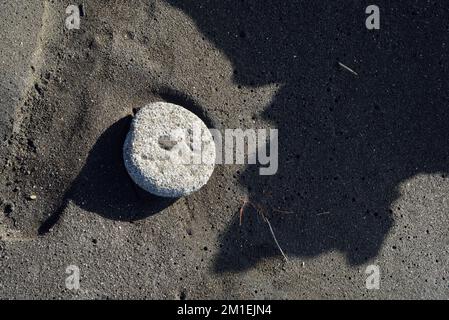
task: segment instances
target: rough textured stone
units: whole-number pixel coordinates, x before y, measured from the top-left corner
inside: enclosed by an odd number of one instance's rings
[[[201,119],[183,107],[173,104],[162,102],[157,102],[145,106],[138,111],[134,119],[124,145],[124,161],[129,174],[135,183],[143,189],[153,194],[164,197],[180,197],[198,190],[207,183],[214,169],[215,159],[215,145],[211,133]]]

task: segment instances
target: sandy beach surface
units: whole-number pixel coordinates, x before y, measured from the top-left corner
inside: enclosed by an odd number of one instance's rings
[[[367,30],[365,25],[367,1],[335,1],[177,0],[37,1],[1,0],[0,5],[0,145],[0,298],[5,299],[127,299],[360,299],[447,298],[449,294],[449,162],[448,55],[449,12],[444,1],[410,1],[405,5],[377,0],[381,13],[381,30]],[[211,129],[279,129],[279,169],[276,175],[260,176],[257,165],[218,165],[207,185],[192,195],[176,200],[164,200],[146,194],[131,181],[123,165],[122,148],[135,109],[157,100],[180,104],[199,116]],[[65,27],[66,7],[74,3],[82,8],[80,30]],[[367,266],[378,265],[381,278],[379,290],[366,289]],[[72,290],[66,286],[67,267],[76,266],[80,273],[80,289]],[[284,259],[272,236],[270,225],[288,260]]]

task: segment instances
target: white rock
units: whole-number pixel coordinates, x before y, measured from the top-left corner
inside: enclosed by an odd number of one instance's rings
[[[215,163],[215,145],[211,133],[201,119],[183,107],[173,104],[162,102],[156,102],[145,106],[138,111],[132,122],[130,130],[126,138],[123,149],[125,166],[132,180],[143,189],[153,194],[164,197],[180,197],[198,190],[206,184],[213,172]]]

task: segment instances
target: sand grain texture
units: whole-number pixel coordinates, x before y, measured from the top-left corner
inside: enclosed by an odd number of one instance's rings
[[[385,14],[379,33],[369,32],[364,27],[364,4],[342,1],[328,3],[301,1],[161,1],[90,1],[84,1],[87,15],[81,19],[81,30],[65,30],[65,2],[44,0],[41,5],[23,5],[17,1],[2,1],[0,14],[13,20],[0,20],[11,28],[1,28],[2,75],[0,79],[2,111],[0,133],[10,137],[6,143],[2,136],[2,166],[0,194],[2,205],[14,203],[13,212],[6,211],[0,220],[0,298],[222,298],[447,298],[449,291],[447,216],[449,183],[449,133],[447,105],[449,55],[446,51],[448,13],[442,1],[414,1],[408,8],[384,0],[377,3]],[[122,160],[122,148],[135,107],[156,101],[165,101],[185,106],[212,128],[280,128],[279,173],[272,177],[259,177],[257,167],[236,165],[217,166],[208,184],[198,192],[176,201],[161,201],[140,190],[128,176]],[[246,197],[265,209],[278,241],[291,263],[285,264],[264,221],[254,209],[247,209],[240,227],[238,214]],[[365,290],[365,267],[374,263],[381,267],[382,290]],[[66,267],[78,265],[83,279],[80,291],[65,289]],[[339,61],[357,71],[358,78],[338,66]],[[30,64],[36,56],[38,62],[32,71]]]

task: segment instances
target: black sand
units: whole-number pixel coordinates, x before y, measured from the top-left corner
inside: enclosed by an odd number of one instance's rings
[[[45,2],[35,28],[40,30],[36,47],[43,50],[30,64],[31,80],[24,88],[25,98],[10,107],[1,119],[16,119],[17,130],[1,129],[8,137],[2,149],[1,201],[5,215],[0,221],[0,297],[9,298],[227,298],[445,298],[449,292],[448,247],[449,164],[448,57],[449,12],[443,1],[410,1],[405,4],[377,1],[381,11],[381,30],[369,32],[365,27],[367,1],[336,1],[331,4],[312,1],[148,1],[85,1],[86,16],[81,19],[81,30],[66,30],[64,25],[66,1]],[[279,173],[274,176],[260,177],[256,166],[218,166],[209,184],[196,194],[174,202],[150,197],[133,185],[122,166],[121,147],[133,109],[159,99],[184,105],[216,128],[279,128]],[[245,210],[243,226],[239,226],[239,211],[246,198],[263,208],[290,263],[285,263],[266,225],[254,208]],[[372,263],[381,266],[381,290],[365,290],[365,268]],[[65,288],[65,267],[76,264],[81,270],[81,290],[74,292]],[[340,62],[355,70],[358,76],[341,67]]]

